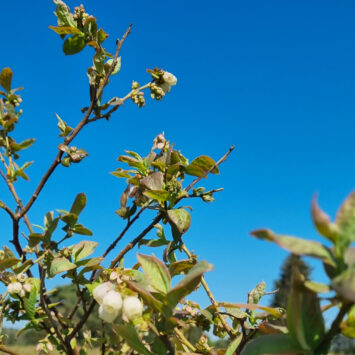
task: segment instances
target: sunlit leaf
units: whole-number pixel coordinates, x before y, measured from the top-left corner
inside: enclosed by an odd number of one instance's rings
[[[0,84],[8,93],[11,89],[11,85],[13,74],[12,70],[9,68],[3,68],[0,74]]]
[[[185,233],[189,228],[191,223],[191,218],[190,214],[186,210],[182,208],[177,208],[179,209],[174,209],[168,210],[167,214],[170,221],[178,230],[181,234]]]
[[[260,239],[263,239],[274,242],[283,248],[297,255],[303,255],[312,256],[320,259],[324,262],[332,266],[337,266],[332,253],[328,248],[318,242],[312,241],[290,236],[278,235],[274,234],[271,230],[263,229],[265,230],[256,230],[250,233],[254,236]]]
[[[86,44],[85,38],[83,36],[79,35],[75,35],[73,36],[68,38],[64,41],[63,48],[65,55],[72,55],[78,53],[84,49]]]

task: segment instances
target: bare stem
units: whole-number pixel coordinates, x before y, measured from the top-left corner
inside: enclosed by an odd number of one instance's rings
[[[204,276],[202,276],[201,281],[201,283],[205,290],[207,295],[217,311],[218,316],[224,328],[231,337],[235,336],[232,328],[231,328],[222,314],[221,310],[218,305],[218,303],[215,299],[206,281],[205,280]],[[192,255],[190,251],[187,248],[185,244],[183,244],[182,247],[183,250],[190,260],[191,258],[192,260]]]

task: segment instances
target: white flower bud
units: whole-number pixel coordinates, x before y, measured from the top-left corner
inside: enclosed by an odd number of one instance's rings
[[[22,287],[21,289],[18,293],[19,296],[21,297],[25,297],[26,293],[24,289]]]
[[[108,323],[112,323],[114,321],[118,314],[118,312],[114,313],[111,313],[105,310],[102,305],[99,308],[99,318],[103,320]]]
[[[17,294],[22,290],[22,286],[20,282],[13,282],[8,285],[7,290],[10,294]]]
[[[27,278],[25,274],[21,273],[17,275],[17,280],[20,282],[24,282]]]
[[[113,284],[110,282],[106,282],[96,287],[93,292],[93,296],[97,303],[102,304],[103,300],[107,293],[113,289]]]
[[[117,313],[121,311],[122,305],[122,298],[120,293],[115,291],[111,290],[105,296],[102,303],[102,307],[105,312],[112,313]]]
[[[143,312],[143,305],[142,303],[137,297],[133,296],[129,296],[124,299],[123,304],[123,317],[124,319],[133,320],[141,316]]]
[[[174,75],[170,73],[165,71],[162,77],[162,78],[164,81],[166,83],[172,86],[177,84],[177,79]]]

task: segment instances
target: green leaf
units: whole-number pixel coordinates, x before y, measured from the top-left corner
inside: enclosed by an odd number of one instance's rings
[[[169,291],[166,298],[168,306],[172,309],[179,303],[181,299],[194,291],[199,284],[204,273],[212,270],[213,266],[205,261],[201,261],[193,267],[183,279],[173,288]]]
[[[243,335],[241,332],[228,346],[228,347],[224,355],[233,355],[241,342],[243,337]]]
[[[18,264],[20,261],[20,260],[14,257],[10,257],[5,259],[4,259],[0,261],[0,271],[2,271],[6,270],[6,269]]]
[[[236,303],[221,302],[217,304],[222,307],[229,308],[238,308],[236,309],[244,308],[250,310],[261,310],[272,315],[277,318],[281,318],[282,317],[284,313],[282,309],[269,307],[268,306],[264,306],[257,304]]]
[[[39,244],[40,242],[44,240],[44,236],[43,234],[35,233],[31,233],[29,236],[29,246],[32,248]]]
[[[82,211],[85,207],[87,202],[86,195],[83,193],[79,193],[76,197],[70,210],[70,213],[72,213],[78,216]]]
[[[355,302],[355,265],[353,265],[344,271],[339,275],[333,279],[331,283],[333,288],[337,291],[337,293],[346,299],[351,300],[349,301]]]
[[[154,256],[143,255],[141,254],[137,254],[138,260],[142,268],[150,282],[151,285],[158,291],[164,294],[166,294],[170,289],[171,280],[169,272],[165,264],[160,260]]]
[[[208,156],[204,155],[194,159],[185,169],[186,173],[190,175],[198,177],[202,177],[206,175],[213,166],[214,168],[209,172],[215,174],[219,174],[219,170],[217,166],[215,166],[216,162],[211,158]]]
[[[134,282],[130,281],[125,281],[129,287],[140,295],[143,299],[145,304],[149,305],[150,306],[154,309],[159,312],[162,312],[164,308],[164,305],[147,290],[145,286],[144,288],[141,283]]]
[[[153,355],[142,343],[138,336],[138,335],[134,326],[130,324],[127,324],[123,325],[112,325],[113,328],[116,334],[126,340],[126,341],[130,348],[136,351],[140,354],[147,355]]]
[[[67,5],[61,0],[54,0],[53,2],[57,5],[56,10],[56,15],[58,19],[58,25],[63,26],[63,25],[72,27],[76,27],[76,23]]]
[[[277,235],[269,230],[265,229],[263,230],[256,230],[250,233],[257,238],[275,242],[277,244],[283,248],[297,255],[305,255],[310,256],[321,259],[323,262],[332,266],[337,266],[332,253],[328,248],[317,242],[298,238],[290,236]]]
[[[68,34],[72,35],[76,34],[83,35],[85,34],[78,29],[79,28],[68,26],[49,26],[49,28],[53,30],[55,32],[60,35],[64,35]]]
[[[30,147],[35,141],[35,139],[34,138],[30,138],[25,140],[20,143],[12,142],[11,145],[12,150],[16,152]]]
[[[105,41],[108,36],[108,35],[104,30],[100,28],[97,33],[97,40],[99,44],[101,44]]]
[[[92,236],[93,235],[92,231],[88,229],[82,225],[80,224],[76,224],[75,226],[71,228],[71,231],[77,234],[82,235]]]
[[[293,271],[291,292],[289,296],[287,310],[287,324],[291,337],[296,340],[303,350],[314,350],[322,339],[325,332],[324,322],[320,306],[320,303],[316,293],[304,287],[303,283],[305,278],[303,276],[295,267]]]
[[[70,262],[70,261],[63,257],[57,257],[56,259],[55,257],[51,263],[50,270],[50,276],[53,276],[66,271],[73,269],[77,267],[76,265]]]
[[[185,233],[189,228],[191,223],[191,217],[189,213],[184,209],[182,208],[177,208],[179,209],[175,209],[169,210],[167,211],[168,217],[170,221],[177,229],[181,234]]]
[[[121,67],[121,57],[118,57],[117,60],[115,67],[113,70],[111,75],[115,75],[120,71]],[[109,59],[106,63],[107,64],[110,66],[112,65],[113,61],[113,59]]]
[[[248,303],[255,304],[259,303],[260,299],[263,297],[264,293],[265,295],[266,283],[263,281],[258,284],[257,285],[252,291],[248,293]]]
[[[77,244],[71,247],[72,249],[73,256],[74,262],[77,262],[92,254],[94,250],[98,244],[97,242],[89,241],[82,241]]]
[[[148,176],[140,180],[140,184],[150,190],[155,190],[159,191],[163,190],[164,177],[163,173],[159,171],[160,172],[154,172]]]
[[[353,191],[346,199],[338,210],[335,221],[336,224],[344,235],[346,236],[350,243],[355,240],[355,191]]]
[[[318,283],[313,281],[309,281],[307,279],[304,283],[304,286],[308,289],[316,293],[327,293],[331,291],[330,287],[327,285],[322,283]]]
[[[93,266],[99,265],[104,259],[103,257],[96,257],[88,259],[87,259],[76,262],[77,267],[82,267],[89,268]]]
[[[66,122],[62,120],[58,114],[56,114],[57,120],[58,118],[58,123],[57,125],[59,129],[61,132],[59,136],[61,137],[65,137],[69,135],[73,130],[73,128],[69,127]]]
[[[312,216],[315,226],[320,234],[332,241],[335,242],[338,236],[339,232],[339,230],[336,224],[332,223],[331,222],[329,216],[320,209],[317,203],[317,200],[315,196],[312,201],[312,206],[311,210],[312,212]]]
[[[40,280],[31,278],[30,277],[29,281],[31,285],[31,289],[30,293],[25,296],[23,300],[24,307],[26,311],[27,316],[32,320],[35,318],[35,306],[37,302],[37,298],[39,293],[40,284]]]
[[[105,52],[101,47],[96,53],[94,56],[93,61],[95,68],[99,74],[103,72],[106,56]]]
[[[72,227],[75,225],[78,219],[78,216],[75,214],[71,213],[67,213],[67,214],[60,216],[60,219],[68,225]]]
[[[15,268],[13,268],[13,271],[17,274],[26,272],[33,264],[33,260],[32,259],[28,259],[21,265]]]
[[[9,68],[3,68],[0,74],[0,84],[8,93],[11,89],[11,85],[13,74],[12,70]]]
[[[72,55],[78,53],[84,49],[86,45],[86,42],[84,37],[79,35],[75,35],[73,36],[68,38],[64,41],[63,48],[65,55]]]
[[[160,202],[164,202],[168,200],[169,198],[169,192],[164,190],[147,190],[142,193],[149,198],[156,200]]]
[[[194,263],[189,259],[185,259],[187,260],[181,260],[170,264],[169,266],[169,270],[171,277],[176,276],[174,275],[186,274],[194,265]]]
[[[283,354],[306,355],[306,352],[302,351],[297,343],[295,343],[289,335],[285,334],[274,334],[272,335],[268,335],[260,336],[248,342],[241,352],[241,355],[254,355],[269,354],[267,355],[275,354],[279,355]]]

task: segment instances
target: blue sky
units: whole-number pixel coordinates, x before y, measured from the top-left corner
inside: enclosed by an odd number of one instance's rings
[[[313,193],[319,193],[321,206],[333,216],[341,202],[355,187],[354,103],[355,85],[355,3],[351,1],[314,1],[310,0],[268,1],[139,1],[89,0],[84,3],[87,11],[97,17],[99,24],[111,35],[106,42],[109,50],[113,51],[115,38],[122,35],[129,23],[133,22],[133,29],[122,50],[122,70],[112,81],[106,97],[123,96],[128,92],[133,79],[143,84],[150,79],[145,69],[157,66],[174,73],[178,78],[178,84],[160,103],[147,99],[147,106],[141,109],[129,102],[119,110],[110,122],[99,122],[87,127],[73,144],[89,151],[89,157],[80,164],[67,169],[60,167],[46,186],[30,214],[32,223],[41,224],[47,210],[68,209],[77,192],[87,192],[88,204],[81,221],[95,232],[93,239],[100,241],[99,254],[125,224],[115,215],[124,183],[108,174],[120,165],[115,159],[127,148],[143,154],[148,153],[153,138],[162,131],[190,159],[202,154],[208,154],[217,160],[234,143],[237,148],[221,169],[221,175],[209,178],[202,186],[225,188],[213,204],[193,204],[192,225],[185,239],[187,246],[215,266],[215,271],[207,275],[207,279],[217,299],[234,302],[244,302],[248,291],[261,280],[266,280],[269,291],[287,253],[272,244],[256,240],[248,235],[252,229],[268,227],[278,232],[321,240],[314,231],[310,217],[310,203]],[[29,137],[37,137],[35,145],[23,154],[24,159],[36,161],[28,171],[32,181],[18,183],[21,199],[27,200],[54,157],[59,143],[55,112],[73,126],[81,119],[80,108],[88,104],[87,67],[91,66],[91,50],[87,49],[78,55],[66,57],[61,50],[62,40],[47,27],[56,23],[51,1],[39,2],[3,2],[2,7],[0,68],[10,66],[14,72],[14,86],[23,86],[24,113],[14,136],[19,140]],[[7,217],[3,212],[0,216],[2,243],[10,239],[11,227],[5,228]],[[315,280],[322,281],[324,277],[321,265],[313,262]],[[127,235],[126,243],[143,228],[142,224]],[[6,187],[1,186],[0,193],[2,199],[9,199]],[[126,260],[128,267],[136,261],[134,251]],[[204,304],[208,304],[201,292],[195,297]],[[80,3],[67,1],[72,8]]]

